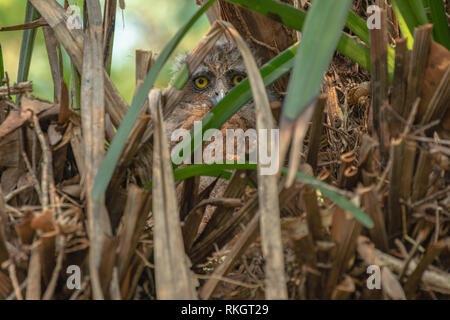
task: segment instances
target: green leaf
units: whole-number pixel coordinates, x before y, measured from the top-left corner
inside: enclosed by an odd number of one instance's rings
[[[0,86],[4,85],[3,84],[3,80],[5,76],[4,71],[4,66],[2,50],[1,43],[0,45]]]
[[[76,110],[80,110],[81,106],[81,76],[73,63],[72,64],[71,62],[69,66],[70,70],[66,67],[65,61],[70,61],[70,59],[66,60],[65,60],[64,56],[68,54],[63,50],[62,49],[63,55],[63,69],[64,81],[66,81],[65,78],[68,74],[71,77],[69,78],[70,83],[71,95],[72,93],[73,97],[71,100],[71,107]]]
[[[372,228],[374,224],[370,217],[362,210],[336,191],[330,186],[316,178],[297,171],[296,176],[297,179],[319,191],[333,202],[344,210],[350,213],[365,226],[369,228]],[[212,176],[216,177],[220,176],[227,179],[232,176],[231,175],[228,170],[256,170],[257,168],[256,164],[198,164],[187,166],[174,171],[174,177],[175,181],[181,181],[196,176]],[[281,172],[285,176],[288,170],[287,168],[283,168]],[[146,188],[152,188],[151,182]]]
[[[182,90],[188,81],[189,79],[189,70],[187,65],[185,62],[181,68],[172,82],[172,85],[179,90]]]
[[[117,163],[123,150],[129,135],[148,96],[149,92],[153,86],[160,72],[170,56],[189,30],[208,8],[211,7],[215,0],[210,0],[202,7],[196,13],[186,24],[171,40],[161,53],[155,62],[150,71],[133,100],[131,105],[119,127],[116,134],[97,174],[92,192],[93,201],[99,201],[101,197],[105,192],[112,176]]]
[[[432,21],[434,25],[433,33],[435,40],[444,46],[450,51],[450,31],[448,25],[447,18],[444,5],[442,1],[433,0],[429,2],[431,14]]]
[[[356,42],[355,40],[347,36],[342,36],[339,40],[337,47],[337,51],[341,53],[349,58],[356,63],[368,71],[370,71],[370,50]],[[389,62],[390,67],[389,71],[393,76],[394,64],[394,51],[392,51],[392,56]]]
[[[411,31],[408,25],[407,18],[404,13],[405,13],[405,10],[403,10],[403,14],[399,6],[393,1],[392,3],[395,14],[399,23],[399,26],[403,37],[407,39],[407,46],[409,50],[412,50],[414,41],[413,33]]]
[[[400,29],[403,35],[407,40],[408,49],[412,49],[414,41],[413,37],[415,28],[420,25],[427,24],[428,20],[426,16],[425,9],[422,0],[392,0],[393,9],[399,22]]]
[[[288,93],[283,110],[283,116],[291,120],[295,120],[298,116],[317,96],[320,91],[324,75],[330,63],[339,40],[339,36],[342,32],[349,10],[352,0],[342,0],[340,1],[315,1],[312,6],[308,14],[305,24],[303,32],[301,45],[295,59],[295,66],[291,78],[288,90]]]
[[[31,63],[31,60],[37,28],[31,28],[23,31],[23,36],[21,46],[19,62],[18,76],[17,83],[27,81]],[[40,17],[39,13],[29,1],[27,1],[25,23],[32,22]]]
[[[364,42],[365,44],[370,45],[370,43],[369,30],[367,26],[367,22],[356,14],[354,12],[350,11],[345,25],[348,28]]]

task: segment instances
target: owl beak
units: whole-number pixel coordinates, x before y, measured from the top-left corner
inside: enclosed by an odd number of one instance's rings
[[[220,92],[216,92],[216,93],[215,97],[211,98],[211,102],[212,102],[214,106],[216,105],[224,98],[225,94],[222,89]]]
[[[215,96],[210,99],[214,106],[220,102],[225,96],[226,94],[224,89],[223,89],[216,90],[215,95]]]

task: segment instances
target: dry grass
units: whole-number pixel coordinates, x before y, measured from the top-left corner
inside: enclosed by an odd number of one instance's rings
[[[448,299],[450,295],[450,162],[449,106],[450,52],[431,41],[429,26],[418,28],[413,52],[409,52],[402,40],[397,39],[396,74],[392,85],[388,84],[386,44],[398,35],[398,28],[388,8],[384,28],[372,33],[372,74],[337,53],[326,75],[323,90],[298,156],[301,160],[299,170],[325,181],[362,208],[375,223],[372,229],[365,228],[349,214],[310,187],[296,180],[286,188],[285,179],[260,181],[255,172],[240,170],[234,172],[221,199],[209,199],[214,185],[199,192],[198,178],[189,179],[176,189],[164,132],[164,119],[176,106],[180,94],[173,86],[164,92],[151,91],[148,107],[138,118],[100,208],[90,197],[93,181],[104,153],[105,140],[110,142],[114,135],[113,127],[121,121],[127,108],[104,69],[101,41],[108,29],[102,23],[99,7],[91,7],[89,33],[74,32],[55,22],[62,9],[45,1],[32,1],[52,28],[46,31],[55,33],[54,54],[61,43],[68,51],[74,65],[83,76],[81,115],[69,107],[69,94],[61,80],[57,54],[50,59],[55,82],[55,100],[51,102],[34,98],[31,83],[8,84],[0,88],[0,299],[154,299],[158,298],[245,299],[278,298],[301,299]],[[240,42],[240,35],[225,23],[215,24],[188,60],[191,67],[198,64],[225,27]],[[151,52],[136,52],[138,88],[153,62]],[[377,265],[381,268],[382,290],[369,290],[366,285],[368,265]],[[67,287],[69,265],[81,266],[81,288],[72,290]],[[236,26],[246,40],[254,32],[239,21]],[[267,101],[257,101],[259,115],[269,111]],[[365,1],[355,1],[354,10],[363,14]],[[283,29],[287,39],[286,47],[295,40],[295,35]],[[152,178],[154,191],[145,190],[143,185]],[[281,92],[286,89],[286,82],[280,81],[275,88]],[[205,209],[214,207],[212,217],[204,218]],[[269,126],[261,116],[257,126]],[[11,98],[14,94],[21,103],[16,105]],[[233,11],[227,16],[229,20],[238,13]],[[183,190],[177,204],[177,190]],[[251,79],[258,81],[256,72]]]

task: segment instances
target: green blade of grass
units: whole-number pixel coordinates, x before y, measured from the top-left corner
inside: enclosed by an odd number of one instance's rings
[[[370,72],[370,53],[369,49],[356,42],[356,41],[346,35],[340,37],[336,50],[349,58],[353,61],[358,64],[365,69]],[[392,49],[392,54],[390,55],[389,63],[390,69],[389,67],[389,72],[393,77],[394,63],[394,52]]]
[[[343,196],[335,191],[327,184],[312,176],[300,172],[296,172],[296,179],[297,179],[307,184],[320,192],[334,203],[344,210],[350,213],[353,217],[359,221],[368,228],[372,228],[374,224],[371,218],[360,208],[355,205]],[[288,170],[287,168],[282,168],[282,174],[287,174]]]
[[[350,213],[365,226],[369,228],[373,228],[373,221],[366,213],[343,196],[327,184],[321,181],[316,178],[300,172],[296,172],[296,178],[302,182],[307,184],[320,192],[344,210]],[[256,164],[201,164],[191,165],[178,169],[174,171],[174,177],[175,181],[181,181],[196,176],[212,176],[216,177],[220,176],[227,179],[232,175],[227,171],[232,170],[256,170],[257,168]],[[283,168],[281,172],[285,176],[289,170],[287,168]],[[149,183],[146,188],[151,188],[153,184]]]
[[[283,116],[290,120],[295,120],[298,116],[317,96],[320,91],[324,75],[329,65],[336,48],[350,8],[352,0],[342,0],[340,1],[318,1],[314,2],[308,14],[304,27],[301,45],[295,59],[295,66],[293,71],[288,89],[288,93],[283,110]]]
[[[400,29],[403,35],[407,40],[408,49],[412,50],[414,39],[413,37],[415,28],[420,25],[427,24],[428,22],[422,0],[392,0],[392,3],[395,14],[399,22]]]
[[[415,16],[418,23],[418,25],[424,25],[428,23],[428,19],[426,15],[424,4],[422,0],[408,0],[408,2]],[[439,2],[440,0],[437,1],[435,0],[431,2]]]
[[[413,34],[410,30],[404,10],[402,11],[398,5],[393,1],[392,3],[395,14],[399,23],[400,30],[403,36],[403,37],[407,39],[407,46],[409,50],[412,50],[413,45],[414,41]]]
[[[72,75],[73,70],[72,69],[72,63],[69,55],[63,46],[61,49],[61,55],[60,59],[62,59],[62,67],[63,79],[67,86],[69,87]],[[78,72],[75,67],[74,70]]]
[[[410,0],[392,0],[392,2],[394,6],[394,8],[397,8],[396,15],[397,11],[402,16],[407,28],[408,28],[409,32],[409,33],[413,34],[414,30],[415,27],[419,25],[419,22],[410,4]]]
[[[445,8],[443,3],[444,2],[440,1],[433,0],[429,2],[431,14],[431,18],[434,25],[433,32],[435,40],[444,46],[450,51],[450,31],[448,26],[447,17],[445,12]]]
[[[370,46],[370,43],[369,30],[367,26],[367,22],[356,14],[354,12],[350,11],[345,25],[366,44]]]
[[[4,85],[3,84],[3,80],[5,76],[4,71],[4,66],[2,50],[1,43],[0,45],[0,86]]]
[[[23,31],[23,36],[21,46],[19,62],[18,74],[17,81],[18,83],[23,82],[28,80],[29,71],[31,64],[31,60],[36,34],[37,29],[33,28],[34,29],[28,29]],[[41,17],[39,13],[28,0],[26,7],[25,24],[31,22]]]
[[[97,174],[92,192],[93,201],[99,201],[106,189],[112,176],[116,165],[124,148],[129,135],[148,96],[148,95],[164,65],[179,43],[194,24],[216,0],[210,0],[202,7],[195,14],[186,24],[171,40],[158,57],[136,95],[133,99],[132,103],[118,129],[116,134]]]

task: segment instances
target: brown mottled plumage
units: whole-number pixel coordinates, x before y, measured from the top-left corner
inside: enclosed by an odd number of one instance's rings
[[[194,121],[200,120],[235,86],[241,81],[247,77],[245,65],[239,50],[232,40],[223,35],[219,40],[206,57],[201,65],[193,72],[191,77],[183,89],[184,95],[180,103],[167,120],[167,133],[169,134],[178,128],[183,128],[188,130],[192,129]],[[221,130],[239,128],[244,130],[256,127],[256,120],[253,102],[250,102],[239,110],[235,115],[224,124]],[[204,88],[199,88],[196,82],[199,78],[208,83]],[[184,62],[185,57],[179,59],[174,71],[178,71]],[[273,102],[273,98],[269,91],[269,99]]]

